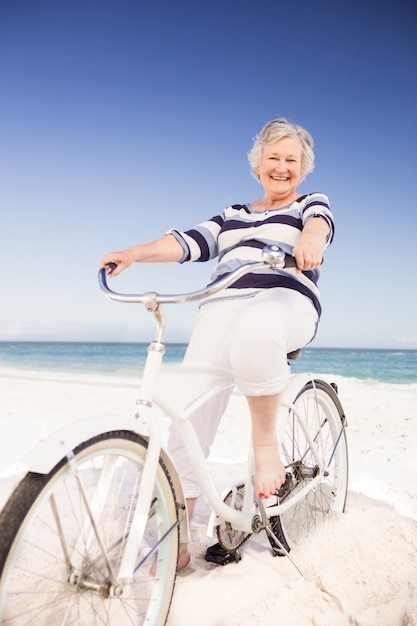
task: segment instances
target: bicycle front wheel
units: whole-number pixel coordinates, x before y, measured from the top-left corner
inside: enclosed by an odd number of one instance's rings
[[[118,571],[130,529],[141,482],[147,447],[146,439],[128,430],[101,434],[76,447],[70,462],[66,456],[47,475],[28,473],[11,496],[0,516],[0,623],[4,626],[23,626],[28,623],[35,626],[109,624],[120,626],[150,624],[157,626],[165,624],[174,588],[179,545],[179,533],[175,495],[168,471],[161,460],[158,467],[151,507],[145,523],[144,538],[136,556],[136,569],[128,579],[118,580]]]
[[[294,497],[314,480],[316,484],[293,506],[283,514],[271,520],[274,532],[287,550],[300,538],[305,536],[332,511],[343,512],[345,507],[348,482],[348,456],[344,413],[336,392],[333,387],[323,381],[317,380],[308,382],[299,392],[287,414],[284,432],[280,443],[283,463],[293,475],[293,485],[286,498]]]

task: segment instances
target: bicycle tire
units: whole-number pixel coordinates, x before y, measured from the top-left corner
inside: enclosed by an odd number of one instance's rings
[[[91,624],[142,625],[162,626],[166,621],[174,589],[179,546],[179,531],[175,492],[167,469],[160,459],[151,508],[146,523],[144,538],[135,562],[144,562],[129,580],[114,585],[109,570],[117,571],[129,531],[147,449],[147,440],[130,431],[115,431],[101,434],[79,445],[73,452],[71,464],[65,456],[47,475],[27,473],[9,499],[0,516],[0,623],[4,626],[22,626],[29,623],[44,626],[55,624],[86,626]],[[96,519],[97,533],[93,532],[82,493],[84,489]],[[110,474],[104,496],[99,493],[98,480],[107,470]],[[78,560],[77,570],[74,576],[74,562]]]
[[[289,494],[281,500],[293,496],[315,477],[321,475],[315,488],[291,508],[279,516],[270,517],[272,531],[287,551],[302,538],[306,536],[332,512],[343,512],[345,508],[348,484],[348,452],[345,426],[346,422],[343,410],[335,389],[325,381],[315,380],[307,383],[296,396],[292,407],[288,411],[280,445],[283,464],[293,473],[293,483]],[[302,417],[320,458],[320,466],[313,456],[310,446],[297,418],[297,413]],[[280,556],[286,554],[274,544],[273,539],[269,537],[274,553]]]

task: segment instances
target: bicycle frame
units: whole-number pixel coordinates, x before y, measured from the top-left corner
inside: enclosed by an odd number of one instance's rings
[[[161,429],[156,426],[152,408],[154,404],[170,417],[179,431],[202,492],[213,510],[217,520],[229,521],[235,529],[246,533],[259,532],[261,525],[259,516],[256,512],[253,482],[253,458],[250,447],[247,464],[244,502],[241,510],[233,509],[225,503],[218,493],[197,436],[189,418],[197,408],[204,405],[207,400],[231,385],[230,372],[213,368],[181,368],[182,375],[197,374],[213,375],[218,377],[218,384],[211,385],[191,403],[187,407],[177,408],[164,396],[159,394],[156,382],[161,368],[164,351],[165,318],[162,308],[162,303],[174,303],[198,300],[213,294],[233,282],[240,276],[249,271],[263,267],[267,264],[272,268],[283,268],[289,259],[277,246],[268,246],[264,248],[263,262],[250,264],[237,270],[211,287],[190,294],[174,295],[164,295],[153,293],[134,295],[115,293],[107,287],[104,269],[100,271],[99,279],[102,292],[112,299],[123,302],[141,302],[149,312],[153,314],[157,323],[157,329],[154,341],[150,344],[144,370],[138,403],[141,408],[141,417],[146,423],[149,430],[149,445],[144,467],[144,476],[132,527],[122,565],[122,575],[126,575],[133,570],[135,555],[142,539],[143,525],[140,521],[149,509],[162,444]],[[278,515],[293,506],[314,488],[321,476],[317,476],[294,497],[269,509],[268,515]],[[296,377],[296,381],[288,387],[281,404],[281,411],[295,408],[292,403],[294,387],[298,388],[313,379],[308,375],[301,374]],[[295,411],[296,416],[319,465],[319,456],[300,415]]]
[[[301,549],[307,536],[330,516],[345,511],[348,482],[348,455],[345,414],[337,394],[337,385],[307,373],[291,376],[281,395],[276,427],[278,453],[286,473],[282,486],[269,498],[261,500],[255,488],[255,456],[249,431],[244,467],[240,458],[227,487],[216,475],[204,444],[200,444],[200,415],[204,421],[220,414],[235,386],[234,372],[191,359],[190,350],[182,366],[165,368],[165,380],[162,365],[165,348],[165,304],[201,300],[231,285],[243,274],[267,268],[283,270],[287,267],[285,256],[275,245],[263,250],[263,262],[247,264],[216,283],[196,292],[170,295],[154,293],[118,294],[107,288],[105,268],[98,273],[102,292],[115,301],[143,304],[156,320],[156,334],[149,347],[135,406],[130,417],[98,416],[73,422],[43,440],[21,463],[8,468],[8,475],[26,472],[1,511],[0,590],[0,619],[17,625],[35,613],[39,623],[80,622],[165,624],[173,596],[177,567],[183,565],[185,552],[181,543],[189,539],[187,504],[177,469],[165,447],[167,416],[179,432],[194,475],[211,510],[207,534],[215,532],[218,541],[207,549],[206,559],[221,564],[241,561],[241,549],[250,536],[264,531],[273,556],[286,556],[304,579],[308,577],[289,553],[295,545]],[[250,411],[243,396],[232,401],[239,403],[239,413],[232,411],[232,420],[247,412],[245,431],[250,429]],[[213,436],[217,418],[211,424],[203,422]],[[194,359],[201,359],[201,350]]]
[[[104,269],[100,270],[99,277],[100,286],[105,295],[116,301],[141,303],[154,315],[157,325],[156,336],[149,346],[137,403],[140,408],[140,420],[112,417],[83,420],[69,426],[41,442],[40,446],[24,459],[23,465],[31,471],[47,473],[62,456],[63,446],[71,464],[71,451],[80,442],[91,436],[122,427],[143,434],[145,424],[148,446],[143,468],[143,476],[132,523],[119,572],[113,573],[117,580],[131,576],[136,566],[136,556],[144,534],[145,521],[151,506],[153,487],[161,455],[169,469],[177,493],[178,507],[184,513],[179,521],[182,540],[188,539],[188,525],[185,502],[181,484],[173,463],[162,442],[162,425],[159,419],[155,419],[155,406],[169,416],[179,430],[202,491],[213,511],[209,527],[222,521],[230,522],[235,529],[246,533],[259,532],[264,527],[255,505],[256,500],[253,483],[253,456],[250,446],[246,474],[244,500],[241,511],[227,505],[218,493],[197,436],[189,418],[198,407],[227,387],[232,386],[230,372],[210,367],[189,368],[183,367],[178,370],[182,376],[188,376],[192,373],[214,376],[216,381],[186,407],[175,407],[158,389],[157,383],[165,350],[164,340],[166,323],[161,304],[199,300],[224,288],[246,273],[268,265],[273,269],[283,269],[288,258],[277,246],[268,246],[264,248],[263,262],[250,264],[239,269],[217,283],[200,291],[177,295],[164,295],[153,293],[131,295],[115,293],[107,287]],[[305,384],[313,380],[310,374],[300,374],[292,377],[283,394],[278,419],[278,425],[285,421],[279,418],[291,407],[319,465],[319,456],[301,416],[297,414],[292,403],[298,390]],[[103,502],[112,480],[112,467],[107,467],[100,480],[97,500],[87,509],[86,530],[94,534],[95,519],[101,512],[100,498]],[[319,474],[296,494],[284,502],[268,508],[268,516],[279,515],[293,506],[315,487],[320,478]],[[82,561],[82,551],[77,547],[70,559],[81,567]],[[172,530],[179,524],[175,524],[168,532]]]
[[[241,510],[233,509],[224,502],[216,487],[195,431],[189,418],[196,409],[229,385],[220,377],[231,373],[213,368],[183,368],[175,370],[185,377],[194,374],[213,374],[219,377],[219,384],[211,387],[185,410],[173,406],[165,395],[161,395],[156,391],[151,399],[142,395],[138,402],[142,406],[141,415],[150,430],[150,440],[162,447],[160,427],[152,410],[152,406],[156,406],[169,416],[179,431],[202,492],[213,511],[208,526],[212,529],[223,521],[230,522],[234,529],[250,534],[261,530],[260,518],[256,511],[253,478],[254,471],[252,450],[250,445],[246,470],[244,499]],[[146,484],[151,488],[141,490],[120,573],[122,577],[128,576],[133,570],[138,547],[141,542],[143,530],[138,522],[148,512],[159,458],[160,448],[156,445],[148,449],[144,471],[148,472]],[[282,397],[280,412],[284,415],[288,409],[292,409],[313,453],[316,463],[320,464],[320,458],[302,417],[296,410],[293,404],[296,391],[314,379],[308,373],[293,376]],[[320,479],[320,473],[289,499],[268,508],[268,517],[280,515],[294,506],[315,488]],[[150,378],[144,377],[146,387],[140,391],[149,391],[148,380],[155,380],[149,373],[153,370],[157,375],[161,362],[160,346],[154,351],[151,343],[148,354],[145,369]],[[278,416],[278,424],[285,421]]]

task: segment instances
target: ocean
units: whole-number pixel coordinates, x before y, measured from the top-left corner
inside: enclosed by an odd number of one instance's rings
[[[147,344],[143,343],[44,342],[0,342],[0,373],[24,376],[35,374],[39,376],[67,376],[84,375],[91,377],[127,379],[138,376],[144,365],[147,352]],[[336,375],[352,378],[374,380],[380,382],[405,384],[417,382],[417,350],[400,350],[337,348],[319,348],[307,346],[303,350],[301,359],[291,362],[291,368],[294,373],[305,371],[319,374]],[[170,365],[181,363],[186,347],[185,343],[169,343],[166,348],[165,364]]]

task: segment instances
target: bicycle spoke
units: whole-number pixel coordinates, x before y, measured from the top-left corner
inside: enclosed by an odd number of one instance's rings
[[[292,490],[285,498],[285,504],[295,500],[280,517],[280,524],[276,524],[281,539],[289,545],[308,535],[332,511],[344,511],[347,489],[347,449],[345,436],[344,417],[340,411],[340,406],[331,387],[322,381],[312,381],[301,390],[288,413],[287,421],[281,445],[281,451],[284,464],[293,474]],[[296,494],[302,490],[305,495],[296,503]],[[308,484],[315,487],[308,490]]]
[[[141,566],[129,577],[119,581],[115,577],[121,562],[137,502],[146,450],[146,441],[133,433],[124,431],[120,433],[106,433],[86,442],[76,449],[71,463],[65,458],[47,475],[27,475],[20,484],[0,515],[0,531],[3,545],[10,545],[0,553],[0,619],[4,626],[22,626],[26,623],[46,626],[50,624],[81,625],[100,624],[125,626],[151,623],[160,626],[165,623],[175,580],[179,541],[176,499],[167,470],[160,460],[151,506],[146,520],[144,537],[136,561]]]

